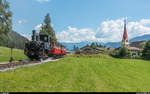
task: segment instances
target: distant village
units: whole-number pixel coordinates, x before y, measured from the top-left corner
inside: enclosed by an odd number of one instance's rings
[[[124,22],[124,28],[122,40],[122,46],[118,48],[114,48],[106,47],[104,46],[93,42],[93,43],[90,44],[92,45],[88,45],[88,44],[85,46],[81,48],[79,48],[74,45],[73,51],[69,51],[66,53],[71,54],[97,54],[105,52],[114,52],[123,47],[127,48],[130,52],[129,55],[130,53],[130,57],[135,58],[140,56],[140,53],[143,49],[146,43],[146,41],[139,41],[130,43],[128,37],[128,35],[126,27],[126,19]]]

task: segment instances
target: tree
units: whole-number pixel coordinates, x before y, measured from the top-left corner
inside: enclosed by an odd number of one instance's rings
[[[96,46],[94,42],[91,44],[92,49],[93,48],[96,49]]]
[[[12,12],[10,10],[9,3],[5,0],[0,0],[0,45],[3,46],[7,46],[7,42],[11,39],[8,37],[8,33],[12,31]]]
[[[143,50],[142,53],[142,57],[149,59],[150,59],[150,39],[146,44],[146,45]]]
[[[97,42],[95,43],[96,45],[97,48],[99,46]]]
[[[74,52],[76,50],[76,46],[74,44],[73,48]]]
[[[51,21],[49,13],[45,16],[44,23],[45,24],[43,24],[41,29],[40,34],[46,34],[50,36],[50,41],[53,45],[58,43],[57,42],[57,41],[55,33],[51,25]]]
[[[12,13],[9,8],[10,8],[9,3],[5,0],[0,0],[0,33],[5,33],[6,34],[12,30]]]
[[[119,49],[119,56],[122,57],[128,57],[130,53],[128,49],[129,48],[123,47]]]
[[[98,46],[99,47],[103,47],[100,43]]]

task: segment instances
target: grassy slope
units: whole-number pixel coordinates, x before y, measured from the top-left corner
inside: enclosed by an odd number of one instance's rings
[[[0,62],[9,62],[10,56],[10,48],[2,47],[0,47]],[[15,61],[17,61],[23,58],[26,59],[27,58],[24,54],[23,50],[13,49],[13,57]]]
[[[69,91],[73,92],[80,91],[82,92],[87,91],[93,92],[91,91],[104,92],[120,92],[118,91],[125,92],[131,92],[150,91],[150,63],[149,61],[139,60],[117,59],[109,58],[89,58],[83,57],[79,58],[70,56],[62,59],[59,61],[44,64],[31,67],[26,67],[7,72],[1,73],[0,74],[0,92],[16,91],[18,92],[22,91],[31,92],[31,91],[38,92],[57,91]]]

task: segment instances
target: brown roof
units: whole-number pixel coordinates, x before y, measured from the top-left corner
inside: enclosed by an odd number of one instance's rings
[[[96,54],[100,52],[98,50],[91,47],[85,47],[81,49],[81,53],[85,54],[89,53],[94,54]]]
[[[129,50],[132,50],[139,51],[140,49],[136,47],[128,47]]]
[[[92,48],[88,45],[85,46],[79,49],[81,49],[82,50],[88,48]]]
[[[111,50],[112,51],[116,49],[114,48],[107,48],[107,50]]]
[[[107,48],[102,48],[98,47],[95,49],[102,50],[107,50]]]

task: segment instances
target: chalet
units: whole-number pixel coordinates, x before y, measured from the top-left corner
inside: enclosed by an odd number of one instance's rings
[[[98,54],[99,52],[99,50],[97,49],[92,48],[92,47],[88,45],[86,46],[85,46],[82,48],[79,49],[81,50],[80,53],[85,54]]]
[[[107,51],[107,48],[101,47],[97,47],[96,49],[100,51]]]
[[[125,19],[124,26],[124,30],[122,42],[122,47],[127,47],[128,49],[129,50],[130,50],[131,57],[138,57],[139,55],[140,48],[130,46],[130,43],[128,39],[128,36],[126,28],[126,21]]]
[[[132,47],[136,47],[142,49],[143,49],[143,48],[146,43],[146,41],[136,41],[138,42],[133,42],[129,45]]]
[[[80,52],[84,54],[97,54],[104,51],[112,51],[116,49],[112,48],[108,48],[100,47],[96,47],[95,49],[88,45],[87,45],[82,48],[80,48]]]

